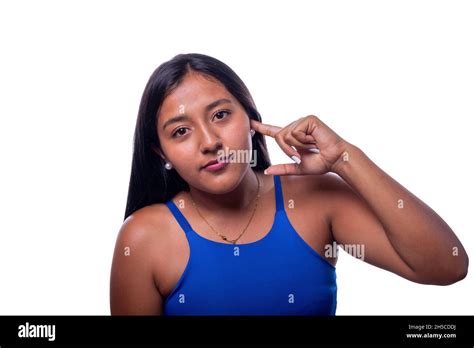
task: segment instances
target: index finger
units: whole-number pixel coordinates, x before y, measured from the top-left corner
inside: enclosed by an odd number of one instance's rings
[[[258,121],[252,119],[250,120],[252,129],[253,129],[260,133],[264,135],[270,136],[274,138],[275,136],[282,128],[280,127],[267,124],[264,124]]]

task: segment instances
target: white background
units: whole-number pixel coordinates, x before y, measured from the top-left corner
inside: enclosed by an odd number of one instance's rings
[[[109,276],[115,240],[123,219],[130,172],[133,134],[140,97],[151,72],[160,64],[179,53],[203,53],[216,57],[233,68],[249,87],[265,122],[282,126],[309,114],[315,114],[348,141],[360,147],[374,162],[431,207],[452,227],[469,253],[473,251],[473,154],[472,119],[474,115],[474,3],[467,1],[238,1],[0,1],[0,216],[0,314],[24,314],[109,315]],[[342,253],[337,268],[339,290],[337,315],[360,314],[474,314],[472,271],[465,280],[447,287],[416,284]],[[290,162],[273,140],[267,138],[273,163]]]

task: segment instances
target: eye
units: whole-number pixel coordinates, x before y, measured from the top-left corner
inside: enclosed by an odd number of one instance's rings
[[[172,137],[177,137],[175,136],[179,133],[181,135],[177,136],[180,137],[184,135],[187,133],[182,134],[184,133],[181,132],[181,130],[185,130],[188,128],[181,127],[177,129],[172,135]]]
[[[232,113],[228,110],[221,110],[214,114],[214,116],[221,115],[224,113],[224,114],[228,114]],[[225,117],[220,117],[222,118],[218,118],[218,119],[222,119]]]

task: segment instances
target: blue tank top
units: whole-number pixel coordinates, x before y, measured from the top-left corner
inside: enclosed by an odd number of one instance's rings
[[[319,315],[327,316],[336,314],[337,299],[336,268],[332,265],[303,240],[290,223],[284,208],[281,185],[279,176],[274,176],[276,209],[273,224],[269,232],[260,240],[245,244],[233,244],[213,241],[203,237],[194,231],[177,206],[169,199],[166,204],[185,233],[190,249],[190,254],[186,267],[175,287],[163,302],[163,315]]]

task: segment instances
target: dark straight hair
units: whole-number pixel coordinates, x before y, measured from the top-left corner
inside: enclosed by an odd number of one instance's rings
[[[157,132],[157,116],[164,100],[182,81],[188,72],[196,71],[205,77],[217,80],[240,102],[250,119],[261,121],[261,116],[257,110],[251,94],[244,83],[230,67],[215,58],[202,54],[190,53],[177,55],[170,60],[161,64],[152,74],[147,83],[142,96],[139,108],[135,130],[132,163],[127,202],[124,220],[134,212],[146,206],[156,203],[163,203],[172,198],[181,191],[189,191],[189,186],[174,169],[166,170],[164,166],[165,160],[154,150],[161,150],[160,143]],[[252,158],[252,163],[256,163],[254,170],[260,171],[271,165],[265,140],[262,134],[256,131],[252,139],[252,149],[256,151],[256,159]]]

